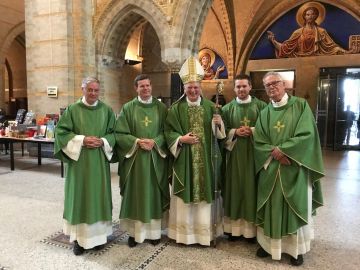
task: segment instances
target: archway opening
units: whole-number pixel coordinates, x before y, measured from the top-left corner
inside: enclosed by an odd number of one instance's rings
[[[149,75],[151,79],[153,88],[153,97],[170,97],[170,71],[166,64],[162,62],[160,41],[157,33],[152,24],[143,17],[135,13],[130,13],[121,21],[127,21],[132,22],[132,25],[123,24],[119,25],[116,29],[112,29],[112,34],[107,38],[113,42],[106,43],[106,48],[111,48],[106,52],[112,57],[107,62],[103,60],[101,68],[101,77],[105,90],[105,94],[104,99],[112,106],[115,111],[119,111],[122,105],[136,96],[134,89],[133,81],[136,76],[141,73],[145,73]]]

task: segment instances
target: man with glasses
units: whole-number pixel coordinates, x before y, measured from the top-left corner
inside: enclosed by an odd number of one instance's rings
[[[229,235],[229,240],[233,241],[242,236],[249,242],[256,243],[256,228],[255,224],[256,208],[256,186],[254,161],[253,132],[256,121],[260,112],[266,105],[266,103],[254,97],[250,96],[250,91],[252,87],[251,81],[249,75],[237,75],[234,81],[234,91],[237,97],[222,108],[222,115],[224,120],[227,136],[225,144],[226,164],[224,182],[222,186],[222,193],[224,209],[224,232]]]
[[[65,184],[65,197],[63,218],[64,222],[63,228],[64,234],[70,236],[70,242],[74,241],[73,251],[75,255],[81,255],[85,249],[101,249],[107,241],[107,236],[112,235],[112,206],[110,168],[109,161],[112,157],[112,149],[115,144],[115,137],[113,133],[113,129],[115,122],[115,116],[111,108],[99,100],[100,84],[96,78],[88,77],[82,81],[83,97],[73,104],[68,106],[58,123],[55,130],[55,157],[61,160],[67,164],[67,170]]]
[[[285,84],[279,73],[269,72],[264,76],[263,81],[266,92],[272,102],[261,112],[256,125],[254,134],[255,156],[255,165],[258,176],[257,209],[256,222],[258,226],[257,239],[261,247],[257,252],[258,257],[272,256],[273,260],[280,260],[282,252],[291,255],[291,264],[297,266],[303,264],[303,255],[310,250],[310,243],[314,236],[312,217],[316,208],[323,204],[320,180],[324,175],[322,156],[318,133],[312,112],[306,100],[298,97],[288,95],[285,90]]]

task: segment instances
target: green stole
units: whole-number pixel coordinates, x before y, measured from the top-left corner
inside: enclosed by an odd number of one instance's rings
[[[200,201],[205,201],[210,204],[213,200],[214,185],[213,182],[213,170],[212,157],[213,145],[219,146],[214,141],[211,124],[212,118],[215,111],[214,103],[206,99],[202,98],[199,108],[190,108],[184,97],[170,107],[166,121],[165,128],[165,136],[169,147],[173,146],[179,137],[184,135],[192,131],[200,136],[200,145],[195,146],[186,144],[182,145],[178,157],[174,159],[172,168],[173,180],[173,190],[175,195],[182,199],[184,203],[196,203]]]

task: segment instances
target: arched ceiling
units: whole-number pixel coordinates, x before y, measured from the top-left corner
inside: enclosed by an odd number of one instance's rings
[[[25,18],[25,13],[24,0],[1,0],[0,3],[0,58],[3,62],[5,52],[6,54],[7,49],[15,38],[19,35],[24,33],[25,28],[24,24]]]

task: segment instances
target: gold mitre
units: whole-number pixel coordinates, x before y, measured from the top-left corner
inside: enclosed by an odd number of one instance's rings
[[[199,62],[194,56],[190,56],[185,62],[182,66],[179,72],[179,74],[184,85],[190,82],[198,82],[202,80],[204,75],[204,70],[200,63]]]

